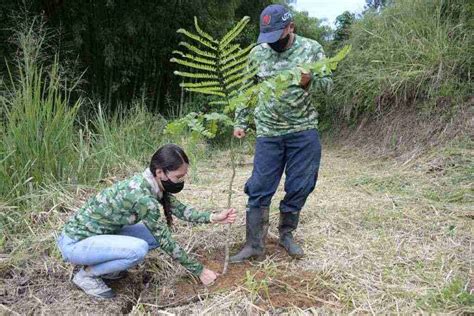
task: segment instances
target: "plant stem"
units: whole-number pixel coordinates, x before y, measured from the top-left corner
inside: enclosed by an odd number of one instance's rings
[[[231,178],[229,184],[228,193],[227,208],[231,208],[232,202],[231,204],[233,189],[233,184],[235,177],[236,171],[235,154],[234,141],[233,136],[231,136],[230,151],[230,157],[232,172]],[[231,224],[228,224],[226,228],[225,237],[225,258],[224,265],[222,273],[223,275],[227,273],[227,271],[229,260],[229,243],[231,227]]]

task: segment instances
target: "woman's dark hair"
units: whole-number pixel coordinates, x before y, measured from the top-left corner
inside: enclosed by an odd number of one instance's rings
[[[183,149],[178,146],[174,144],[166,144],[158,149],[154,154],[151,159],[149,168],[152,174],[156,177],[156,170],[161,169],[165,172],[169,171],[173,171],[179,169],[184,163],[189,164],[189,160]],[[171,227],[173,223],[172,215],[171,210],[170,197],[168,192],[163,192],[163,198],[159,201],[163,206],[165,216],[168,226]]]

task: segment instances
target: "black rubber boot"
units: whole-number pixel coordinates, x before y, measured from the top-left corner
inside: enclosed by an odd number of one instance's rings
[[[304,252],[302,248],[294,241],[293,237],[292,232],[297,228],[299,220],[299,212],[280,212],[280,216],[279,233],[280,237],[279,244],[284,247],[290,256],[294,258],[301,258],[304,256]]]
[[[262,231],[263,229],[263,234],[262,239],[264,244],[265,244],[267,237],[269,229],[269,216],[270,208],[269,206],[267,207],[261,207],[263,226]]]
[[[239,253],[229,258],[229,262],[234,263],[241,262],[245,260],[254,259],[260,260],[264,258],[265,253],[264,244],[264,232],[263,228],[264,222],[264,215],[261,208],[248,208],[246,214],[246,242],[244,246]]]

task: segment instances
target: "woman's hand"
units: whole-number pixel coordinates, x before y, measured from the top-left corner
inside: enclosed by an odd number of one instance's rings
[[[199,277],[202,283],[207,286],[207,285],[211,285],[216,279],[218,276],[218,274],[213,271],[206,268],[204,268]]]
[[[213,223],[226,224],[230,224],[234,222],[237,216],[236,212],[234,208],[229,208],[231,209],[225,210],[223,211],[218,214],[213,214],[211,217],[211,222]]]

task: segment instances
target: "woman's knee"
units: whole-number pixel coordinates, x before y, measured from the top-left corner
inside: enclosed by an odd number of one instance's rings
[[[133,246],[130,250],[128,257],[128,259],[134,262],[139,262],[143,261],[144,257],[145,257],[149,250],[149,246],[147,242],[143,240],[139,239],[137,239]]]

